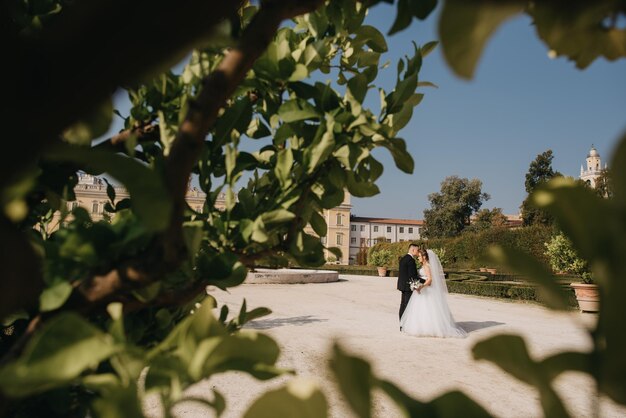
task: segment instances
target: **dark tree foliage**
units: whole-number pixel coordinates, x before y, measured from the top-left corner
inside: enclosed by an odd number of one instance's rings
[[[470,223],[470,217],[479,210],[483,203],[490,198],[489,194],[482,192],[482,182],[477,179],[469,179],[456,176],[449,176],[442,182],[440,192],[429,194],[428,198],[432,208],[424,210],[424,220],[425,224],[424,235],[429,238],[450,237],[459,235]]]
[[[555,221],[549,214],[533,205],[530,199],[530,195],[540,186],[546,183],[553,178],[562,175],[558,172],[555,172],[552,167],[553,154],[552,150],[548,150],[538,155],[531,163],[529,169],[525,176],[525,189],[528,195],[521,205],[521,210],[523,222],[525,226],[536,224],[550,225]]]

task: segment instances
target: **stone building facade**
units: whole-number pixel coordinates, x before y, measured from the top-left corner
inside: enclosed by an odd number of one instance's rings
[[[79,181],[74,190],[76,198],[74,202],[68,202],[68,211],[80,206],[87,210],[94,221],[102,220],[105,215],[104,205],[109,201],[106,191],[108,186],[102,178],[79,172]],[[350,230],[350,213],[351,209],[350,196],[346,191],[344,200],[338,207],[324,211],[323,215],[328,226],[328,232],[326,237],[322,237],[322,242],[328,247],[340,247],[343,256],[335,261],[341,264],[348,264]],[[195,187],[190,187],[187,192],[186,199],[190,207],[201,213],[206,197],[205,193]],[[122,187],[115,187],[116,202],[129,197],[128,191]],[[225,206],[225,196],[221,193],[216,202],[216,208],[223,210]],[[58,213],[48,229],[53,230],[57,228],[60,217]],[[325,259],[330,260],[335,256],[331,253],[327,253]],[[308,226],[306,232],[314,234],[313,230]]]
[[[105,211],[104,206],[109,200],[107,193],[107,184],[102,178],[83,173],[78,173],[79,179],[78,183],[74,189],[76,200],[72,202],[67,203],[69,211],[79,206],[87,210],[94,221],[98,221],[103,219]],[[190,187],[187,192],[186,199],[190,207],[199,212],[201,212],[204,204],[206,195],[202,191],[195,187]],[[114,187],[117,202],[130,196],[127,190],[122,187]],[[222,210],[225,206],[225,198],[221,194],[216,201],[216,207]]]
[[[411,242],[421,239],[421,234],[424,223],[423,220],[414,220],[387,218],[382,218],[360,217],[352,216],[350,223],[350,240],[349,259],[350,263],[356,263],[357,256],[360,250],[364,247],[370,247],[378,242]]]

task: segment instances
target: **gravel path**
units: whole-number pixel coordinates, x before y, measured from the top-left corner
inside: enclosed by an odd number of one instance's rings
[[[351,412],[340,397],[327,365],[332,342],[337,341],[348,351],[368,358],[376,374],[392,381],[418,400],[426,401],[452,389],[459,389],[473,398],[494,414],[501,417],[525,417],[542,416],[536,391],[506,374],[488,362],[472,360],[471,349],[475,343],[496,334],[515,333],[524,336],[533,356],[540,358],[565,349],[582,350],[591,348],[591,342],[584,330],[596,320],[595,314],[557,313],[537,305],[453,294],[448,299],[455,319],[471,334],[465,339],[414,338],[400,334],[398,327],[398,308],[401,294],[395,289],[395,278],[382,278],[367,276],[341,276],[340,282],[319,284],[259,285],[243,285],[226,292],[215,289],[211,290],[219,305],[226,304],[237,313],[245,296],[249,310],[260,305],[272,308],[272,315],[252,322],[249,326],[271,335],[280,344],[282,351],[278,366],[295,369],[299,375],[315,379],[323,388],[330,405],[330,417],[352,417]],[[199,383],[187,391],[189,395],[210,396],[210,388],[215,387],[226,397],[228,406],[223,418],[240,417],[254,399],[266,390],[282,384],[289,377],[282,377],[269,382],[259,382],[241,373],[230,372]],[[575,417],[592,417],[592,381],[581,374],[566,373],[557,380],[557,389]],[[401,416],[392,402],[382,394],[375,394],[375,416],[383,418]],[[626,417],[626,408],[617,406],[607,399],[601,399],[600,404],[600,417]],[[207,417],[209,412],[194,404],[185,404],[176,411],[179,417]],[[150,400],[144,409],[152,415],[158,416],[158,405]]]

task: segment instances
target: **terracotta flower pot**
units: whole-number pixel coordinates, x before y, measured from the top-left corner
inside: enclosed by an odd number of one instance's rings
[[[377,267],[379,277],[385,277],[387,273],[387,268],[385,267]]]
[[[575,283],[571,283],[570,286],[574,289],[576,297],[578,302],[579,308],[581,312],[599,312],[599,293],[597,285],[593,284]]]

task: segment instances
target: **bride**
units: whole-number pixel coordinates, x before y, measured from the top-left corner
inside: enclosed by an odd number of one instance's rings
[[[466,337],[467,333],[456,324],[448,307],[447,298],[448,292],[442,267],[437,255],[431,250],[420,249],[417,256],[422,265],[419,271],[419,276],[426,281],[415,289],[401,318],[402,332],[413,336],[434,337]]]

